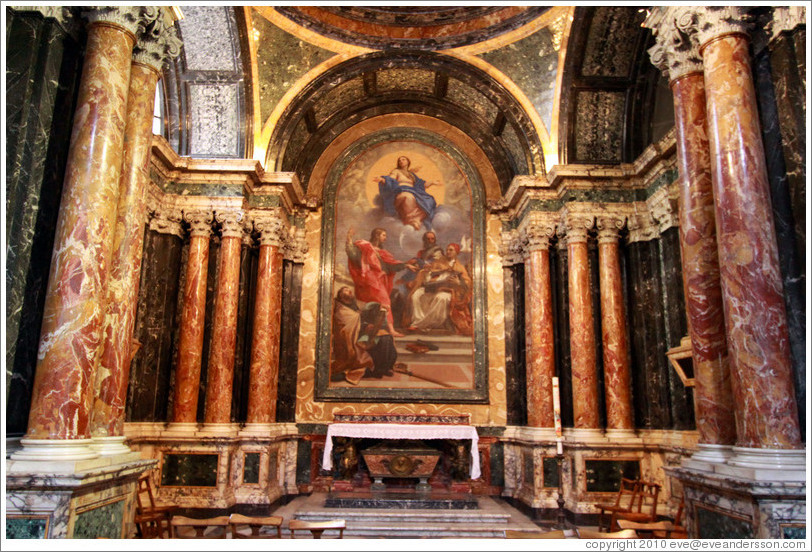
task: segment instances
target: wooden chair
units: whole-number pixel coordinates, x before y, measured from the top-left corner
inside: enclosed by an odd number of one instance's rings
[[[635,531],[631,529],[609,532],[595,531],[586,529],[576,528],[576,531],[579,539],[637,539],[639,537]]]
[[[209,518],[199,519],[176,515],[171,517],[172,538],[203,539],[211,539],[216,538],[223,539],[227,538],[227,528],[229,524],[229,516],[220,516]]]
[[[641,538],[670,538],[675,526],[671,521],[666,520],[655,522],[641,523],[623,519],[618,519],[617,524],[621,530],[631,529],[636,531]]]
[[[544,539],[555,539],[578,538],[574,530],[562,530],[540,531],[507,530],[505,531],[505,538],[512,539],[521,538]]]
[[[640,487],[640,481],[626,478],[621,478],[620,486],[617,492],[614,502],[610,504],[598,504],[597,508],[601,511],[599,512],[598,531],[607,531],[611,530],[611,524],[616,513],[632,511],[636,503],[638,494]]]
[[[281,527],[284,517],[278,516],[256,517],[243,515],[234,513],[229,516],[229,524],[233,540],[234,539],[282,538]],[[262,527],[271,527],[275,528],[275,532],[261,532]],[[250,532],[243,531],[246,527],[250,529]]]
[[[656,538],[666,538],[683,539],[687,538],[687,531],[682,523],[682,519],[684,512],[685,500],[683,496],[678,508],[675,518],[673,523],[674,527],[669,536],[666,536],[655,529],[653,536]]]
[[[637,496],[636,507],[627,512],[619,512],[613,513],[610,523],[609,530],[613,531],[618,530],[617,521],[623,519],[640,523],[653,523],[658,521],[657,511],[659,494],[661,489],[660,484],[642,481],[641,480]]]
[[[343,532],[346,527],[346,523],[345,520],[335,520],[319,522],[311,522],[295,519],[289,521],[289,527],[291,534],[291,538],[295,538],[295,531],[302,531],[306,530],[310,531],[314,539],[320,539],[322,534],[326,530],[338,530],[339,534],[338,539],[343,539]]]
[[[176,506],[160,506],[156,505],[152,488],[150,473],[148,472],[141,475],[138,481],[136,500],[135,524],[141,538],[164,538],[165,533],[169,538],[170,530],[170,518],[176,510]]]

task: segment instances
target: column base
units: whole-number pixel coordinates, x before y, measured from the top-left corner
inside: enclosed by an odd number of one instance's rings
[[[109,456],[129,453],[131,450],[125,443],[126,438],[123,436],[108,436],[104,437],[93,437],[89,448],[102,456]]]
[[[270,436],[274,428],[275,424],[271,423],[246,423],[239,432],[240,435],[264,437]]]
[[[691,457],[682,462],[682,466],[693,469],[714,472],[714,465],[721,465],[726,464],[732,455],[732,445],[706,444],[701,443],[697,445],[697,449]]]
[[[86,460],[98,458],[99,454],[90,448],[92,439],[28,439],[24,438],[19,441],[23,448],[12,454],[11,460],[38,461],[48,461],[53,462]]]
[[[573,428],[569,429],[565,429],[564,432],[565,439],[568,441],[591,442],[606,442],[606,434],[603,429],[595,428]]]
[[[635,439],[639,439],[636,430],[632,429],[606,429],[605,435],[609,440],[625,441]]]
[[[806,481],[806,451],[802,449],[775,449],[740,447],[733,446],[732,451],[733,455],[724,466],[720,466],[716,469],[717,473],[756,480],[764,479],[786,481]]]

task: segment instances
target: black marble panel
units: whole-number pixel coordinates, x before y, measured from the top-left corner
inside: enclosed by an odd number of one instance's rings
[[[659,246],[664,312],[664,326],[668,348],[678,346],[682,337],[687,336],[687,319],[685,311],[684,288],[682,276],[678,226],[667,229],[660,234]],[[668,366],[668,384],[671,401],[672,428],[682,430],[695,429],[693,391],[691,387],[685,387],[674,369]]]
[[[232,406],[231,421],[245,422],[247,418],[249,388],[251,384],[250,377],[254,308],[258,259],[258,248],[243,244],[241,251],[237,324],[236,333],[235,358],[234,375],[232,393]]]
[[[507,424],[522,426],[527,424],[526,372],[525,363],[525,320],[524,297],[524,264],[519,264],[503,268],[504,281],[505,309],[505,348],[507,419]]]
[[[704,539],[751,539],[754,537],[752,524],[748,521],[740,518],[731,516],[724,513],[697,505],[695,508],[696,512],[696,522],[698,530],[698,537]]]
[[[668,370],[672,370],[667,363],[661,276],[659,268],[657,240],[633,242],[624,250],[628,253],[629,287],[627,294],[632,351],[632,383],[636,428],[663,429],[671,427],[671,418]]]
[[[596,356],[596,367],[598,394],[598,401],[599,427],[606,427],[606,413],[605,382],[603,364],[603,348],[600,291],[599,254],[596,240],[593,235],[588,242],[588,256],[590,279],[591,283],[590,290],[593,314],[593,329],[595,338]]]
[[[269,459],[268,478],[271,483],[278,481],[278,449],[272,449],[269,454]]]
[[[806,530],[805,526],[801,525],[781,525],[782,538],[787,539],[806,539]]]
[[[559,467],[559,459],[554,457],[545,457],[543,460],[542,471],[543,469],[543,486],[547,488],[558,488],[560,481],[558,465]]]
[[[213,330],[214,311],[216,300],[217,284],[219,277],[220,261],[219,263],[220,240],[219,236],[212,236],[209,243],[206,301],[204,333],[202,356],[202,364],[200,374],[200,385],[197,409],[197,422],[203,422],[205,415],[205,406],[208,377],[209,360]]]
[[[35,12],[19,12],[7,8],[6,37],[7,54],[5,99],[7,111],[6,142],[6,343],[5,359],[7,408],[6,413],[6,430],[9,435],[23,434],[26,429],[47,283],[76,98],[81,67],[80,46],[53,20]]]
[[[217,483],[218,454],[181,454],[171,453],[164,454],[161,470],[161,486],[215,487]]]
[[[311,461],[311,445],[310,441],[304,440],[299,440],[297,450],[296,477],[296,484],[309,484],[311,480],[311,471],[310,467]]]
[[[534,473],[534,459],[532,450],[524,450],[522,456],[522,477],[525,487],[534,488],[535,478]]]
[[[798,404],[799,416],[803,435],[806,422],[806,356],[805,274],[802,263],[804,258],[797,244],[795,213],[793,208],[791,178],[788,169],[795,162],[793,148],[797,146],[797,136],[793,136],[794,122],[780,115],[787,111],[789,105],[780,110],[771,68],[771,58],[765,48],[754,55],[753,67],[770,190],[773,218],[778,246],[779,261],[782,278],[792,359],[796,398]],[[785,66],[789,57],[788,47],[779,45],[772,56],[776,62],[782,65],[784,80],[778,79],[775,85],[780,85],[785,93],[791,79],[786,73],[791,70]],[[790,140],[786,145],[781,131],[786,131]],[[786,42],[786,37],[782,36],[777,40]],[[782,103],[787,104],[790,100],[785,99]]]
[[[114,502],[79,513],[76,516],[73,534],[73,538],[84,539],[94,539],[99,538],[116,539],[121,538],[124,519],[124,498]]]
[[[302,264],[286,260],[283,264],[283,279],[280,359],[278,389],[277,410],[276,421],[281,422],[295,422],[296,389],[298,369],[298,348],[302,271]]]
[[[179,237],[147,230],[145,234],[141,277],[134,335],[141,345],[134,358],[131,366],[125,420],[134,422],[147,421],[168,421],[168,402],[171,397],[170,386],[176,330],[179,318],[177,310],[181,276],[182,241]]]
[[[491,486],[504,487],[504,444],[500,441],[491,445],[490,450],[490,482]]]
[[[554,327],[555,343],[556,374],[559,378],[560,390],[561,418],[563,427],[574,427],[571,373],[569,318],[568,273],[568,254],[566,248],[550,246],[550,256],[552,265],[551,272],[551,282],[553,293],[555,323]]]
[[[640,462],[636,460],[585,460],[586,484],[586,492],[615,492],[619,490],[620,486],[621,478],[625,478],[635,480],[640,478]]]
[[[47,537],[47,533],[49,520],[48,517],[36,516],[6,516],[6,539],[43,539]]]
[[[244,457],[243,476],[242,481],[246,484],[259,484],[260,452],[245,452]]]

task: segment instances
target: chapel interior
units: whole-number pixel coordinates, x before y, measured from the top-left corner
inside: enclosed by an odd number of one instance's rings
[[[670,537],[711,538],[807,539],[806,374],[806,10],[805,6],[471,5],[4,6],[5,92],[5,534],[8,539],[167,538],[201,518],[222,535],[243,516],[263,517],[270,536],[342,538],[496,538],[561,531],[570,539],[666,520]],[[629,484],[645,507],[644,516],[611,509]]]

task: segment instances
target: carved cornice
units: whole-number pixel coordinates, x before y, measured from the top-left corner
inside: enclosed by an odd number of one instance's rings
[[[135,46],[132,61],[148,65],[160,73],[165,61],[176,58],[180,54],[182,43],[174,26],[168,26],[165,17],[158,17],[147,26]]]
[[[214,217],[221,227],[221,234],[222,238],[241,238],[243,233],[243,227],[242,223],[244,216],[244,212],[235,210],[233,211],[220,211],[216,212]]]
[[[189,224],[191,237],[210,237],[212,229],[211,227],[213,220],[213,215],[212,211],[195,210],[191,211],[184,211],[183,216],[184,221]]]
[[[702,72],[703,68],[702,58],[699,53],[699,43],[696,34],[696,8],[674,6],[653,8],[642,26],[652,29],[657,44],[648,50],[652,62],[671,82],[685,75],[696,72]]]

